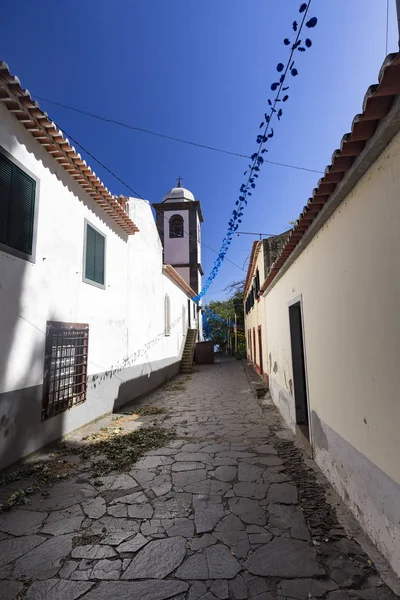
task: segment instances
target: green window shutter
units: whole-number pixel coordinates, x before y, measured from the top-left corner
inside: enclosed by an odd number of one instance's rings
[[[105,249],[105,238],[100,234],[96,232],[95,257],[95,281],[103,285],[104,283],[104,271]]]
[[[7,157],[0,153],[0,242],[21,252],[28,255],[32,255],[33,234],[35,199],[36,182],[16,165],[10,161]]]
[[[0,242],[9,246],[8,237],[9,209],[10,205],[12,181],[12,170],[13,164],[0,153]]]
[[[95,262],[94,258],[95,254],[95,235],[96,233],[94,229],[87,224],[86,239],[86,262],[85,277],[90,280],[95,281]]]
[[[104,279],[105,247],[105,237],[89,225],[87,225],[86,238],[86,248],[85,271],[85,278],[100,284],[104,286]]]

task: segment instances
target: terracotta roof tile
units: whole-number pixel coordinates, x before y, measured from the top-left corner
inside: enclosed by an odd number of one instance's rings
[[[261,289],[262,293],[267,289],[291,255],[310,226],[336,189],[337,185],[351,169],[355,160],[364,150],[367,141],[371,139],[381,121],[389,112],[396,96],[400,94],[400,53],[387,55],[379,74],[379,83],[369,87],[363,101],[363,112],[354,117],[350,133],[346,133],[341,140],[340,149],[335,150],[332,155],[332,163],[326,167],[324,174],[298,218],[294,226],[291,234],[281,253],[273,265]]]
[[[15,117],[25,128],[70,175],[113,220],[128,234],[134,234],[139,230],[128,214],[126,206],[126,198],[112,195],[61,132],[49,118],[47,114],[41,110],[38,103],[32,99],[30,92],[22,87],[20,81],[17,77],[10,74],[8,65],[0,60],[0,101]]]

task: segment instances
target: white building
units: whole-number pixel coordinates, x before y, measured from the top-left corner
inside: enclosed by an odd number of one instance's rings
[[[5,63],[0,63],[0,468],[5,466],[144,393],[178,372],[187,329],[196,326],[197,306],[192,302],[195,292],[173,267],[163,264],[163,250],[149,203],[138,199],[113,197],[60,132],[10,73]]]

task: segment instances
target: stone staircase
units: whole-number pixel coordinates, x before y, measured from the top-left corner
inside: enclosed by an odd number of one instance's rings
[[[197,334],[197,329],[192,329],[188,328],[186,336],[186,340],[182,356],[180,367],[180,374],[190,374],[192,371],[193,360],[194,356],[194,352]]]

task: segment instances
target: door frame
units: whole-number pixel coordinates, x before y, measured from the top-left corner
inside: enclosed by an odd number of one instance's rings
[[[248,358],[251,363],[252,361],[252,353],[251,334],[251,329],[250,327],[247,331],[247,338],[248,354]]]
[[[290,307],[296,304],[300,304],[300,316],[302,335],[304,364],[305,382],[307,401],[308,422],[309,430],[309,441],[304,435],[296,423],[296,436],[300,441],[310,456],[313,457],[313,436],[311,414],[310,399],[308,377],[306,343],[304,320],[303,297],[301,294],[289,301],[287,305],[288,309],[288,320],[289,318],[289,311]],[[294,386],[294,380],[293,367],[292,365],[293,389],[293,398],[295,403]],[[291,341],[290,342],[290,352],[293,365]],[[290,319],[289,322],[289,336],[291,335],[290,330]]]
[[[263,376],[264,372],[263,367],[263,360],[262,341],[262,325],[258,325],[258,333],[259,353],[260,363],[259,367],[260,371],[259,375]]]

